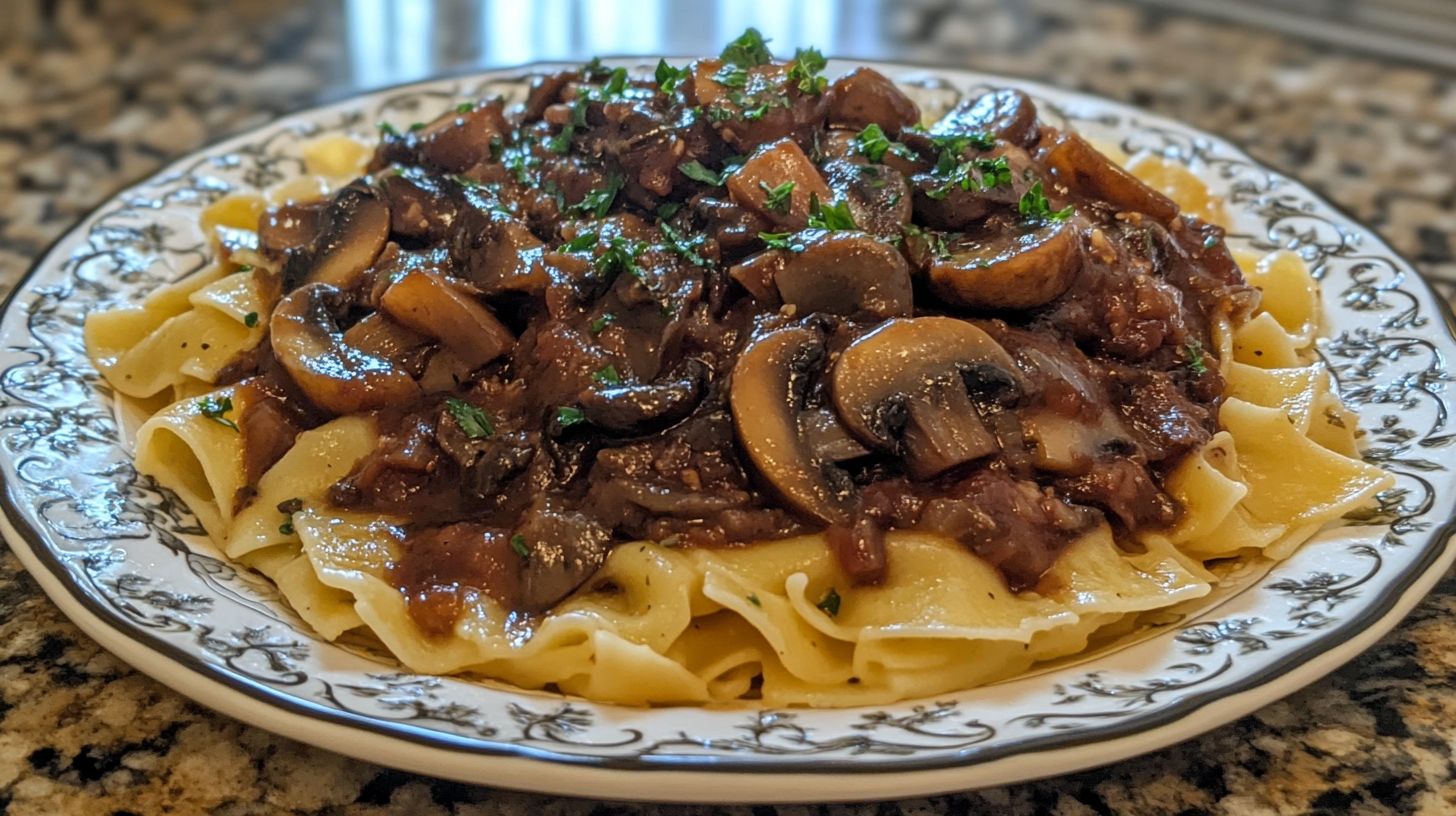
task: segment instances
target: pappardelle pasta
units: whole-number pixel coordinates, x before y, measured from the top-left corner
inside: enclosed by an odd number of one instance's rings
[[[134,417],[137,467],[177,493],[228,556],[265,574],[321,637],[372,636],[414,672],[469,675],[623,704],[696,704],[754,698],[770,705],[851,706],[933,695],[1007,678],[1135,628],[1142,615],[1206,596],[1233,559],[1280,558],[1393,482],[1359,457],[1359,429],[1312,350],[1321,318],[1316,282],[1296,254],[1234,257],[1223,243],[1221,204],[1187,167],[1152,155],[1114,158],[1040,120],[1031,99],[1009,88],[966,100],[932,123],[890,80],[865,67],[830,80],[813,48],[779,63],[752,30],[712,58],[640,78],[596,63],[535,79],[524,103],[468,102],[409,129],[384,126],[378,146],[338,134],[308,143],[303,178],[217,200],[202,217],[218,261],[129,307],[90,315],[84,331],[90,356]]]

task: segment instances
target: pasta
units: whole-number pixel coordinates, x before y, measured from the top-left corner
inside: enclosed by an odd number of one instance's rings
[[[1210,564],[1222,558],[1284,558],[1313,534],[1392,485],[1389,474],[1359,459],[1358,428],[1311,349],[1320,325],[1317,284],[1298,257],[1286,252],[1238,258],[1245,278],[1263,294],[1259,307],[1243,318],[1210,327],[1207,357],[1224,384],[1216,432],[1167,470],[1160,485],[1181,509],[1174,524],[1136,529],[1130,540],[1104,521],[1079,529],[1032,584],[1012,586],[998,564],[945,535],[918,529],[890,529],[883,538],[883,558],[891,565],[877,582],[864,582],[830,553],[836,545],[822,532],[806,531],[747,546],[684,546],[677,534],[611,546],[597,567],[547,610],[523,614],[483,586],[455,585],[458,608],[444,627],[430,631],[411,606],[434,601],[397,577],[413,541],[410,514],[339,506],[339,484],[366,466],[389,435],[379,412],[341,408],[325,421],[298,430],[269,462],[250,449],[239,424],[278,410],[278,397],[227,373],[258,350],[279,347],[280,303],[268,254],[259,248],[259,219],[299,201],[347,194],[350,180],[367,170],[376,153],[356,140],[334,136],[310,142],[301,151],[310,174],[256,195],[228,195],[204,213],[203,224],[217,240],[219,262],[149,296],[140,306],[90,315],[85,334],[90,356],[119,396],[148,416],[135,435],[137,468],[178,493],[227,556],[267,574],[302,618],[324,638],[367,632],[414,672],[455,673],[630,705],[721,703],[751,697],[770,705],[850,706],[932,695],[1013,677],[1037,663],[1079,653],[1094,641],[1134,627],[1141,614],[1204,597],[1218,579]],[[1127,160],[1131,172],[1205,222],[1221,222],[1224,208],[1194,174],[1168,161],[1142,154]],[[435,312],[400,332],[415,337],[450,315]],[[420,389],[448,366],[432,363],[418,375]],[[451,405],[460,426],[484,419]],[[345,406],[358,395],[342,390],[327,397]],[[470,357],[471,350],[452,346],[453,366]]]

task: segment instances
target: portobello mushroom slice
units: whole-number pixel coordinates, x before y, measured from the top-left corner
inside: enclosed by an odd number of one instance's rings
[[[825,363],[827,356],[823,336],[808,327],[796,326],[769,332],[750,342],[733,368],[729,393],[730,405],[739,442],[758,473],[794,509],[821,522],[835,526],[850,523],[853,487],[847,474],[816,454],[800,429],[804,399],[814,372]]]
[[[1043,156],[1043,161],[1057,184],[1088,197],[1104,201],[1121,211],[1144,213],[1165,224],[1170,222],[1180,213],[1177,204],[1113,162],[1077,134],[1064,132],[1059,135]]]
[[[980,328],[949,316],[891,320],[846,347],[834,367],[831,380],[834,408],[847,429],[868,446],[904,457],[911,478],[926,480],[957,466],[998,453],[1000,447],[996,435],[986,427],[980,413],[995,411],[1017,400],[1021,390],[1014,362],[1008,353]]]
[[[896,248],[865,233],[858,232],[813,230],[800,233],[795,239],[795,251],[783,252],[783,266],[774,274],[774,283],[783,302],[794,306],[799,313],[821,312],[845,315],[865,314],[880,319],[910,315],[913,308],[912,280],[908,263]]]
[[[960,103],[930,128],[930,134],[937,136],[977,133],[988,133],[999,139],[1025,147],[1035,142],[1038,135],[1037,112],[1034,104],[1026,94],[1016,89],[1004,88],[991,91]]]
[[[1027,309],[1043,305],[1055,299],[1069,288],[1076,276],[1080,263],[1078,228],[1069,222],[1035,224],[1019,231],[989,232],[954,243],[948,256],[931,258],[928,269],[930,287],[936,295],[949,303],[979,309]]]
[[[282,299],[274,309],[269,324],[271,346],[275,357],[310,400],[320,408],[335,415],[350,414],[409,401],[419,393],[418,386],[408,374],[385,359],[353,347],[346,341],[338,321],[349,308],[349,299],[340,288],[323,283],[314,283],[300,287]]]
[[[382,251],[389,235],[391,220],[390,209],[381,195],[361,179],[353,182],[340,190],[318,217],[317,230],[308,244],[287,251],[282,273],[285,291],[289,291],[304,283],[322,283],[345,289],[351,287],[363,272],[373,264]]]

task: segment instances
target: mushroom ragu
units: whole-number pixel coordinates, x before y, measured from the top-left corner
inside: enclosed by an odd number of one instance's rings
[[[402,516],[410,532],[391,574],[425,632],[449,632],[469,591],[521,612],[543,612],[587,582],[615,544],[643,538],[684,547],[731,547],[818,530],[850,580],[871,584],[896,567],[883,548],[886,530],[912,528],[949,536],[997,567],[1012,590],[1032,589],[1068,543],[1103,522],[1120,535],[1174,524],[1181,510],[1161,485],[1169,469],[1210,437],[1223,388],[1210,331],[1256,305],[1216,228],[1187,215],[1074,135],[1046,125],[1027,96],[1009,88],[968,99],[926,128],[916,104],[884,76],[864,67],[831,81],[816,58],[777,63],[741,43],[717,58],[639,78],[598,63],[535,79],[525,103],[509,107],[496,98],[460,106],[407,130],[386,127],[367,174],[323,202],[282,206],[263,215],[255,254],[276,292],[267,341],[228,367],[229,379],[254,393],[241,422],[250,480],[267,469],[298,433],[344,413],[373,412],[383,433],[380,444],[328,493],[334,505]]]

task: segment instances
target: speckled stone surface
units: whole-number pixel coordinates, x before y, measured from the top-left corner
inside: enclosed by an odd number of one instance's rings
[[[0,554],[0,811],[23,816],[86,814],[630,814],[654,812],[754,814],[1108,814],[1454,813],[1456,805],[1456,577],[1449,576],[1394,633],[1336,674],[1277,704],[1186,744],[1114,766],[1030,784],[941,798],[855,806],[751,808],[633,806],[502,792],[403,774],[294,743],[202,709],[116,661],[63,619],[7,550]],[[1024,75],[1125,100],[1224,134],[1247,146],[1255,156],[1302,177],[1379,230],[1431,277],[1456,283],[1456,75],[1393,65],[1249,29],[1104,3],[918,2],[884,13],[865,2],[846,3],[850,14],[872,14],[872,36],[826,44],[830,53],[942,63]],[[0,4],[0,287],[8,289],[46,245],[113,190],[203,143],[304,105],[345,95],[376,54],[346,44],[357,5],[305,0],[214,3],[9,0]],[[437,38],[425,67],[379,52],[397,81],[492,60],[489,50],[457,36],[489,3],[463,1],[432,10]],[[702,48],[668,30],[660,48],[673,53]]]

